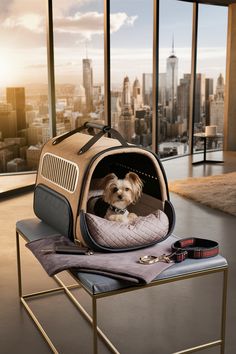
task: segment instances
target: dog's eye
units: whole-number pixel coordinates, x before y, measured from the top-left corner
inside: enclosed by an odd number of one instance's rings
[[[125,191],[129,191],[130,190],[127,186],[125,189]]]
[[[118,188],[116,187],[113,188],[113,193],[116,193],[118,190]]]

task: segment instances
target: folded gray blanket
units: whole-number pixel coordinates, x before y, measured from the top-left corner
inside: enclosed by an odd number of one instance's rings
[[[149,283],[159,274],[164,270],[174,264],[172,263],[159,262],[151,265],[144,265],[139,263],[139,258],[146,255],[159,256],[164,253],[167,254],[171,252],[171,244],[176,241],[176,237],[172,236],[162,242],[150,247],[144,249],[132,251],[115,253],[102,253],[96,252],[92,255],[84,255],[58,254],[53,252],[55,244],[60,245],[74,245],[69,239],[58,234],[57,236],[47,237],[27,243],[26,246],[31,250],[48,274],[50,277],[61,271],[76,268],[81,271],[88,271],[92,273],[104,274],[112,277],[131,281],[138,284],[141,283]]]

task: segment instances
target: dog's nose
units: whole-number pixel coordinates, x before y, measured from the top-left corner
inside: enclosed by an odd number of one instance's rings
[[[118,197],[121,201],[122,199],[122,195],[118,195]]]

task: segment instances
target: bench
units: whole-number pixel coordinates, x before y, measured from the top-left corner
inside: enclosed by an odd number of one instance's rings
[[[221,333],[220,338],[212,342],[208,342],[194,347],[175,352],[175,354],[193,353],[205,349],[220,346],[221,354],[225,354],[225,333],[226,311],[227,281],[227,275],[228,267],[226,259],[221,254],[211,258],[199,259],[187,259],[181,263],[177,263],[165,270],[154,279],[151,283],[143,285],[134,285],[126,281],[91,273],[81,272],[74,269],[68,269],[69,274],[74,278],[75,283],[69,286],[64,283],[57,274],[52,276],[58,285],[57,288],[45,290],[28,294],[23,294],[23,284],[21,260],[20,238],[22,238],[27,242],[37,240],[43,237],[50,237],[55,235],[55,230],[43,222],[36,218],[17,221],[16,226],[17,262],[18,272],[19,297],[21,302],[31,317],[51,349],[53,353],[59,353],[55,345],[51,340],[36,316],[33,312],[28,303],[31,298],[37,296],[46,296],[54,292],[63,291],[70,299],[82,315],[91,323],[93,332],[93,354],[98,354],[98,336],[105,342],[111,353],[120,354],[119,350],[115,347],[97,325],[97,306],[98,300],[107,297],[156,286],[172,282],[218,273],[223,274],[221,317]],[[92,301],[92,315],[91,317],[75,297],[71,290],[76,287],[82,287],[90,297]],[[172,234],[173,242],[176,241],[176,237]]]

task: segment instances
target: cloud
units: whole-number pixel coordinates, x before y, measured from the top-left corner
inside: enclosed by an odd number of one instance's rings
[[[36,14],[45,15],[46,8],[44,1],[14,0],[0,0],[0,16],[2,15],[6,16],[6,14],[18,16],[24,15],[26,11],[29,11]],[[53,12],[55,16],[62,16],[67,14],[73,9],[78,8],[97,1],[98,0],[62,0],[58,0],[53,3]]]
[[[84,13],[78,12],[73,16],[63,17],[59,17],[54,20],[54,30],[58,32],[66,33],[79,34],[86,38],[90,39],[92,35],[97,34],[103,34],[104,28],[104,18],[103,13],[93,12],[88,12]],[[129,16],[123,12],[118,13],[110,14],[111,18],[111,33],[116,32],[123,26],[127,25],[132,26],[137,18],[137,16]]]
[[[12,16],[8,17],[4,22],[3,20],[2,26],[5,28],[11,29],[18,28],[24,28],[32,32],[38,33],[42,33],[44,31],[43,18],[43,17],[37,14],[31,13],[26,13],[26,14],[16,17],[18,16]]]
[[[81,36],[87,39],[91,39],[92,35],[99,34],[103,34],[104,30],[104,14],[94,11],[90,12],[84,12],[86,13],[77,12],[72,16],[66,16],[54,17],[54,31],[59,33],[76,34]],[[32,12],[29,12],[18,16],[14,15],[9,17],[3,21],[2,26],[7,29],[23,28],[32,32],[33,33],[43,33],[45,30],[44,18],[40,15]],[[129,16],[124,12],[118,12],[110,15],[111,29],[111,33],[117,32],[124,26],[133,26],[138,16]]]
[[[54,20],[54,30],[58,32],[67,33],[82,34],[87,37],[88,36],[92,36],[90,35],[96,33],[100,34],[103,33],[103,14],[99,14],[98,12],[92,12],[82,13],[78,12],[73,16],[63,17],[59,17]]]
[[[111,33],[116,32],[123,26],[125,25],[132,26],[134,25],[134,23],[138,17],[139,16],[129,16],[125,13],[121,12],[123,13],[115,13],[110,15],[111,29]]]

